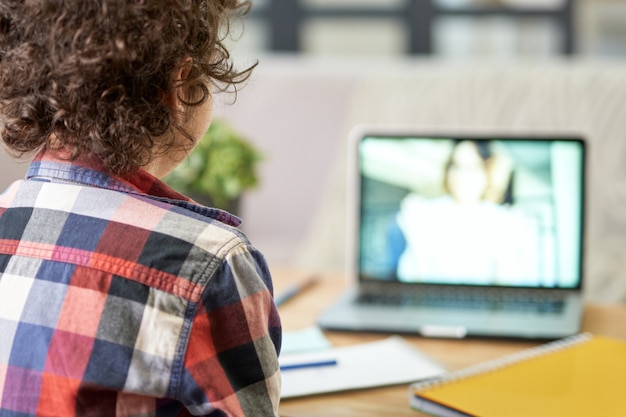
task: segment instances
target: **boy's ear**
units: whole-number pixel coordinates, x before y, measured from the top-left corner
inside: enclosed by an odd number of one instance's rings
[[[192,58],[188,57],[183,59],[172,74],[170,82],[170,88],[164,95],[164,100],[167,106],[176,111],[180,114],[184,113],[186,107],[180,98],[185,96],[185,93],[182,88],[183,82],[187,79],[192,68]]]
[[[191,57],[185,57],[180,63],[177,67],[176,71],[174,73],[173,86],[175,87],[179,86],[182,82],[188,78],[190,71],[191,73],[192,65],[193,61]]]

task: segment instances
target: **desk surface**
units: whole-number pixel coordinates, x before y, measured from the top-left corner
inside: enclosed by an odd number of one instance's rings
[[[417,417],[428,416],[409,408],[407,385],[394,386],[292,399],[281,400],[280,415],[284,417],[333,417],[404,416]],[[413,336],[404,336],[409,342],[451,370],[457,369],[537,345],[536,342],[487,339],[470,339],[458,340],[430,339]],[[283,305],[279,308],[284,330],[289,331],[302,329],[314,324],[316,317],[325,308],[345,289],[346,283],[341,275],[321,275],[319,283]],[[626,305],[587,305],[583,321],[583,330],[596,334],[614,337],[626,340]],[[389,335],[372,333],[326,332],[327,338],[336,346],[346,345],[383,339]],[[274,270],[275,293],[279,292],[292,282],[300,282],[306,278],[306,274],[301,271],[285,269]]]

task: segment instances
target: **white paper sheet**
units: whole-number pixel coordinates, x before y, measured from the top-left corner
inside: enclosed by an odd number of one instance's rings
[[[286,370],[282,372],[282,385],[281,398],[287,398],[347,390],[414,382],[418,380],[435,376],[445,372],[444,368],[412,346],[400,336],[392,336],[383,340],[379,341],[329,349],[323,351],[280,356],[279,361],[281,366],[319,361],[336,360],[337,364],[333,366],[312,367]]]

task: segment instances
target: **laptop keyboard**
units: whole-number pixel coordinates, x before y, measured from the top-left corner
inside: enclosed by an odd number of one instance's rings
[[[490,291],[470,291],[466,290],[444,291],[429,289],[417,291],[405,292],[401,294],[389,294],[383,293],[369,294],[361,293],[356,302],[373,305],[405,306],[420,307],[449,308],[455,308],[475,310],[503,310],[533,313],[556,314],[562,312],[565,304],[564,300],[551,294],[524,293],[519,295],[519,290],[511,293],[500,291],[496,294]]]

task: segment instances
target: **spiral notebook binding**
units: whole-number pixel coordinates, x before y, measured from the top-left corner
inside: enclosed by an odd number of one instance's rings
[[[589,333],[580,333],[575,335],[550,342],[533,348],[527,349],[492,360],[449,373],[443,376],[425,380],[411,385],[413,391],[425,391],[432,388],[456,381],[468,378],[477,375],[493,372],[508,366],[536,357],[551,353],[589,340],[593,336]]]

